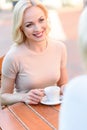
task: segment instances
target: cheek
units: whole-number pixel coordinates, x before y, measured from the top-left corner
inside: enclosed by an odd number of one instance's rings
[[[50,31],[50,26],[48,22],[46,25],[46,33],[47,35]]]
[[[28,36],[32,34],[32,29],[30,29],[26,28],[25,30],[24,28],[24,32],[26,36]]]
[[[50,29],[47,23],[45,23],[43,27],[46,33],[46,35],[49,33]]]
[[[44,23],[43,26],[45,28],[47,28],[47,23]]]

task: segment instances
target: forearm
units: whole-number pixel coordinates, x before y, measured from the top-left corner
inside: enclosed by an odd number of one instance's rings
[[[67,84],[68,80],[68,74],[66,68],[62,68],[60,72],[60,78],[58,82],[57,83],[58,86],[61,86]]]
[[[6,94],[1,94],[1,105],[9,105],[19,102],[23,102],[24,93],[17,93],[13,94],[5,93]]]

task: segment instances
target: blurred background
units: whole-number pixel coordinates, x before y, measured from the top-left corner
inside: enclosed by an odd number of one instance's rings
[[[82,10],[83,10],[87,3],[87,1],[85,0],[41,0],[42,3],[45,4],[48,9],[49,15],[49,20],[51,28],[51,32],[50,32],[49,36],[53,37],[54,39],[61,40],[66,44],[68,56],[68,61],[67,66],[69,77],[69,79],[72,79],[74,77],[85,73],[84,68],[84,67],[80,54],[78,44],[78,26],[79,18],[81,14]],[[11,31],[12,29],[12,12],[14,7],[17,2],[17,0],[0,0],[0,58],[4,56],[7,52],[12,44],[13,44]]]
[[[84,4],[82,3],[87,0],[42,0],[40,1],[43,2],[45,4],[50,6],[54,6],[58,8],[58,7],[65,6],[75,6],[80,4]],[[18,0],[0,0],[0,9],[8,9],[14,7],[12,6],[16,6],[15,5]]]

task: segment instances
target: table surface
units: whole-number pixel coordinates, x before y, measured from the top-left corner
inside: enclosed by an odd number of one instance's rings
[[[36,105],[27,105],[23,103],[19,103],[3,108],[4,109],[0,110],[0,130],[58,130],[58,118],[59,120],[58,116],[59,116],[60,105],[56,105],[52,106],[40,104]]]

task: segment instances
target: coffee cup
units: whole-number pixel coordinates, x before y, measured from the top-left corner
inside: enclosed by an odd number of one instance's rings
[[[60,99],[60,87],[56,86],[49,86],[44,89],[45,95],[45,99],[50,102],[53,102],[61,100]]]

